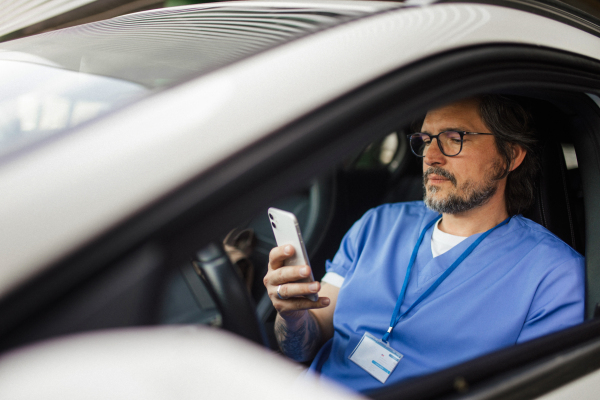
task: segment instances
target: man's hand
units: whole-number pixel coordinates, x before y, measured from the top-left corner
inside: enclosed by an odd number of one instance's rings
[[[267,289],[267,291],[275,308],[284,319],[299,319],[305,312],[305,310],[327,307],[330,303],[330,299],[325,297],[321,298],[314,302],[302,296],[318,293],[321,287],[320,282],[300,283],[294,283],[311,275],[311,270],[309,266],[283,266],[285,260],[294,255],[294,248],[290,245],[277,247],[272,249],[269,255],[268,271],[263,281]],[[280,298],[277,293],[279,287],[279,292]]]
[[[320,282],[301,283],[295,282],[310,276],[311,270],[309,266],[283,266],[284,261],[295,253],[292,246],[286,245],[271,249],[269,257],[268,272],[263,280],[274,306],[278,313],[275,324],[275,334],[280,347],[283,353],[298,361],[307,361],[313,358],[323,342],[333,336],[333,313],[339,289],[331,285],[324,284],[323,290],[331,297],[321,297],[315,302],[302,296],[317,293],[321,290]],[[280,298],[276,292],[279,287],[279,292]],[[328,307],[332,301],[332,307]]]

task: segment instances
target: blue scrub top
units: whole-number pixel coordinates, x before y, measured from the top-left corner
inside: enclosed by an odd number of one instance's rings
[[[448,367],[486,353],[581,323],[584,317],[584,258],[543,227],[519,215],[512,218],[508,224],[498,227],[477,247],[439,287],[396,325],[388,344],[404,355],[385,385]],[[332,262],[327,262],[327,271],[336,273],[345,278],[340,290],[334,315],[334,336],[320,350],[310,368],[357,391],[364,391],[381,387],[381,383],[347,358],[367,331],[380,339],[387,331],[394,308],[404,280],[409,260],[420,233],[429,222],[440,214],[427,209],[423,202],[385,204],[369,211],[349,230]],[[419,250],[400,312],[401,315],[481,234],[473,235],[442,255],[433,258],[431,250],[432,226],[427,232]]]

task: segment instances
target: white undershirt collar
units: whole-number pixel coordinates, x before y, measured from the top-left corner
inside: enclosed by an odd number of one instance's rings
[[[468,237],[457,236],[447,233],[440,230],[438,226],[441,220],[441,219],[436,222],[434,226],[434,230],[431,237],[431,247],[432,253],[434,258],[445,253],[460,243]]]

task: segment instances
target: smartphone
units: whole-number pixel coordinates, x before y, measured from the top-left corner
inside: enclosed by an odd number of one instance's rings
[[[309,260],[296,216],[292,213],[272,207],[268,209],[268,214],[271,226],[278,246],[287,245],[292,245],[295,251],[294,256],[285,260],[284,265],[306,265],[310,266]],[[311,268],[311,273],[309,277],[299,280],[298,282],[306,283],[314,281]],[[318,301],[318,294],[312,294],[304,296],[313,301]]]

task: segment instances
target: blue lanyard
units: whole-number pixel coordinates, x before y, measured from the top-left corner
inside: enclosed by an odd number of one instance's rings
[[[493,230],[509,222],[510,217],[484,233],[466,249],[456,261],[418,298],[402,315],[398,316],[402,302],[403,303],[412,268],[416,259],[418,251],[426,233],[429,228],[440,219],[441,215],[432,220],[421,232],[411,256],[404,281],[402,288],[393,313],[388,330],[383,337],[382,341],[387,342],[394,326],[406,315],[411,311],[436,289],[457,267]]]

